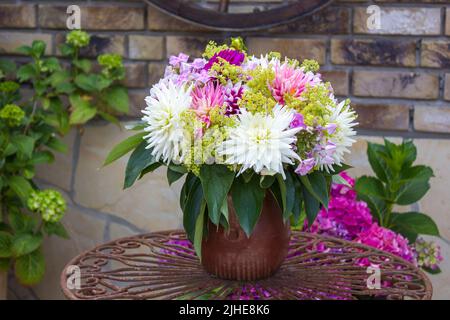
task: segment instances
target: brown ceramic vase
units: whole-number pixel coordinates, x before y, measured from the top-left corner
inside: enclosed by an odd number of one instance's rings
[[[289,222],[284,223],[281,210],[273,196],[270,192],[267,192],[265,197],[261,214],[259,219],[250,237],[247,237],[244,231],[240,226],[230,196],[228,196],[229,223],[230,227],[227,231],[222,226],[217,227],[209,222],[207,235],[204,239],[202,245],[202,264],[207,272],[220,278],[225,279],[244,281],[250,281],[267,278],[277,271],[287,255],[290,236],[290,229]]]

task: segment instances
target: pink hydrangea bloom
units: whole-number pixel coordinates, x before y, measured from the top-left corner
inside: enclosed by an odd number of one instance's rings
[[[355,240],[356,242],[371,246],[371,247],[391,253],[404,259],[411,262],[416,263],[415,258],[414,251],[410,247],[407,239],[391,230],[383,227],[380,227],[377,223],[373,223],[368,229],[363,231],[359,233]]]
[[[289,63],[284,63],[275,68],[275,78],[269,86],[273,96],[275,100],[282,104],[285,103],[284,99],[285,93],[297,98],[300,97],[301,93],[304,92],[308,84],[312,86],[316,85],[320,81],[320,77],[316,75],[311,72],[305,72],[300,69],[292,67]]]

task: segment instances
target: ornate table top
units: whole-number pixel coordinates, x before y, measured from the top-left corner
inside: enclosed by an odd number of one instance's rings
[[[391,254],[363,245],[335,238],[295,231],[293,232],[288,257],[275,275],[268,279],[251,282],[242,282],[218,279],[206,273],[201,266],[197,257],[184,232],[180,230],[153,233],[120,239],[101,245],[78,256],[68,263],[61,276],[61,286],[66,297],[70,299],[242,299],[246,300],[293,299],[365,299],[370,297],[386,299],[432,299],[432,285],[423,272],[410,263]]]

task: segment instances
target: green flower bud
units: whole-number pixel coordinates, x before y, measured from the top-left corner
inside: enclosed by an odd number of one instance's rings
[[[20,87],[21,86],[17,83],[13,81],[6,81],[0,83],[0,92],[4,92],[9,93],[17,91]]]
[[[99,56],[98,57],[98,63],[103,67],[109,69],[119,68],[123,67],[122,58],[120,55],[116,54],[103,54]]]
[[[246,50],[247,52],[247,48],[243,39],[241,38],[243,37],[234,37],[236,38],[231,38],[231,45],[230,47],[237,50],[245,52]]]
[[[47,222],[55,223],[61,220],[65,213],[67,207],[66,202],[60,193],[54,190],[44,190],[42,191],[33,191],[31,195],[28,200],[28,207],[33,211],[37,212],[41,214],[43,220]]]
[[[8,104],[3,107],[0,111],[0,119],[1,119],[10,127],[16,127],[20,125],[25,116],[25,112],[18,106],[14,104]]]
[[[320,69],[320,65],[319,64],[316,60],[310,59],[306,59],[302,62],[301,66],[305,72],[316,72]]]
[[[87,33],[83,31],[79,30],[74,30],[69,33],[66,38],[66,42],[78,48],[80,48],[88,46],[90,41],[90,35]]]

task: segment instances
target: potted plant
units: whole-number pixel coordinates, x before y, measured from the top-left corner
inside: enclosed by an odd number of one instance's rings
[[[299,61],[287,58],[282,59],[279,53],[272,53],[259,57],[248,55],[241,38],[233,39],[230,45],[208,44],[202,57],[191,60],[183,53],[171,57],[164,76],[150,91],[142,122],[131,128],[139,132],[117,145],[104,161],[106,165],[133,150],[126,166],[124,189],[132,186],[135,181],[162,165],[167,166],[167,177],[170,184],[186,175],[180,197],[184,227],[206,271],[222,278],[252,280],[267,277],[276,271],[286,256],[289,240],[290,220],[297,221],[305,217],[312,224],[321,206],[327,208],[331,181],[341,178],[337,173],[349,167],[343,164],[343,155],[353,143],[355,113],[351,110],[348,100],[339,103],[334,97],[331,85],[322,81],[317,62],[311,60]]]

